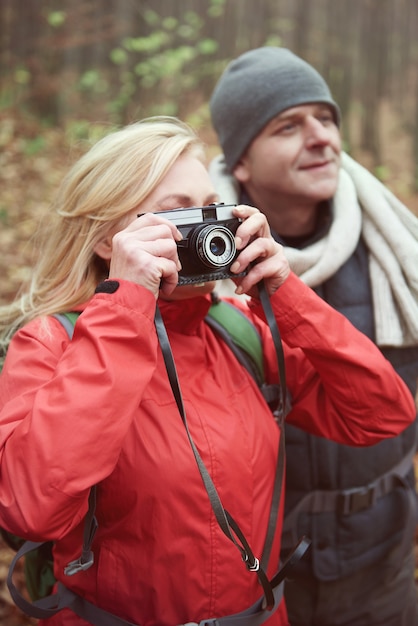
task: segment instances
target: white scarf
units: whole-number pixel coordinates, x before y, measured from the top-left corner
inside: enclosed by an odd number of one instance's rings
[[[302,250],[286,247],[285,252],[293,271],[309,286],[316,287],[332,276],[352,255],[362,234],[369,252],[369,267],[374,308],[376,343],[380,346],[409,346],[418,344],[418,219],[383,185],[363,167],[343,152],[338,187],[334,200],[334,211],[332,224],[326,236]],[[226,203],[236,203],[238,198],[238,187],[236,181],[228,173],[222,156],[217,156],[210,165],[209,171],[221,200]]]

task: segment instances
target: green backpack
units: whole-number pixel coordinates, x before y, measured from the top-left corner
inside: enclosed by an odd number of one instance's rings
[[[274,410],[278,404],[279,396],[279,385],[270,385],[265,382],[263,360],[263,352],[261,338],[255,326],[239,309],[227,302],[214,297],[205,322],[219,334],[240,362],[254,378],[270,408]],[[53,571],[52,542],[46,542],[25,553],[24,562],[24,571],[26,587],[31,599],[36,601],[49,595],[56,581]],[[53,315],[63,325],[71,340],[76,322],[79,315],[78,311]],[[18,551],[27,542],[20,538],[0,528],[0,532],[4,540],[14,551]],[[92,537],[95,531],[94,501],[86,517],[85,534],[89,539],[87,543],[91,544]],[[83,553],[79,560],[71,564],[76,568],[88,558],[90,544],[86,551],[83,544]],[[92,487],[92,500],[95,500],[95,487]],[[13,572],[14,565],[9,574],[10,579]]]

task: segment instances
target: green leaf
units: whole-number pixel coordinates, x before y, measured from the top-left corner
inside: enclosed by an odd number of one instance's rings
[[[204,55],[209,55],[213,54],[217,51],[219,47],[218,42],[212,39],[204,39],[200,41],[199,41],[197,45],[197,47],[200,53]]]
[[[47,19],[48,23],[51,27],[56,28],[60,27],[65,21],[66,19],[66,12],[62,11],[53,11],[49,13],[48,12]]]
[[[159,14],[154,11],[150,10],[146,10],[143,15],[144,19],[150,26],[154,26],[154,27],[159,23],[160,19]]]
[[[15,81],[17,84],[24,85],[28,84],[30,79],[30,72],[24,68],[17,68],[14,75]]]
[[[374,168],[374,173],[377,178],[382,182],[384,182],[388,180],[390,174],[389,169],[387,166],[383,165],[379,165]]]
[[[194,29],[196,30],[200,30],[204,24],[204,22],[202,18],[201,18],[199,14],[193,11],[187,11],[184,15],[185,22]]]
[[[87,90],[93,88],[100,79],[100,75],[98,71],[94,70],[88,70],[81,75],[79,83],[81,90]]]
[[[8,209],[5,207],[7,206],[0,205],[0,222],[3,222],[1,223],[6,224],[8,220]]]
[[[162,28],[166,29],[167,30],[174,30],[176,29],[178,25],[178,21],[176,18],[172,17],[168,17],[163,19],[162,24]]]
[[[169,35],[163,31],[155,31],[147,37],[129,38],[125,38],[123,42],[124,47],[129,51],[134,52],[144,52],[152,54],[158,52],[169,40]]]
[[[210,6],[207,11],[208,16],[214,18],[218,18],[223,16],[224,15],[225,5],[225,0],[211,0]]]
[[[41,151],[45,148],[45,140],[43,136],[38,136],[33,139],[27,140],[25,142],[24,151],[25,155],[29,156],[33,156]]]
[[[116,65],[122,65],[127,62],[128,58],[126,51],[121,48],[114,48],[110,53],[110,58],[112,62]]]

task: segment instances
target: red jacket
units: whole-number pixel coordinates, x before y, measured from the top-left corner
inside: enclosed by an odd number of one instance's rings
[[[95,294],[77,322],[72,343],[57,320],[33,321],[13,336],[0,382],[0,524],[18,535],[37,540],[55,539],[56,578],[98,605],[142,626],[179,624],[242,611],[262,594],[255,574],[246,570],[238,551],[217,525],[169,384],[154,327],[155,300],[150,291],[123,280],[115,294]],[[171,343],[191,434],[211,475],[223,503],[240,526],[256,555],[262,554],[277,456],[279,431],[256,386],[222,340],[202,321],[210,305],[208,297],[174,303],[159,302]],[[409,391],[374,345],[320,299],[293,274],[271,299],[284,344],[288,385],[294,406],[287,419],[300,427],[344,443],[367,445],[400,432],[416,417]],[[69,578],[63,574],[64,565],[79,556],[89,489],[99,483],[97,509],[99,528],[93,546],[95,561],[93,568]],[[241,304],[263,334],[267,374],[272,380],[278,373],[271,338],[260,307]],[[281,514],[268,569],[272,576],[279,560]],[[68,612],[48,621],[49,626],[83,624],[79,618]],[[268,623],[275,626],[288,624],[283,603]]]

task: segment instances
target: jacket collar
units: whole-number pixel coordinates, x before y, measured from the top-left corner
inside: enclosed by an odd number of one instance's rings
[[[159,298],[158,304],[165,324],[167,328],[183,334],[190,335],[196,334],[198,328],[207,314],[211,305],[211,297],[208,295],[177,301],[166,301]]]

